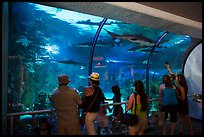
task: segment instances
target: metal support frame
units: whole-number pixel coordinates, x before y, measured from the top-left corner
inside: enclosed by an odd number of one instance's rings
[[[92,72],[92,65],[94,52],[96,43],[101,30],[107,20],[107,18],[104,18],[100,24],[98,29],[94,37],[94,38],[91,49],[89,59],[89,74],[88,74],[89,76]],[[89,85],[89,80],[88,83]]]
[[[150,54],[149,55],[147,64],[146,73],[146,91],[149,96],[149,73],[150,61],[153,53],[155,49],[159,44],[160,42],[169,32],[165,31],[159,38],[156,42],[151,50]]]

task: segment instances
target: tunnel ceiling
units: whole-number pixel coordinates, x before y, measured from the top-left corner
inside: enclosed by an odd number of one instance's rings
[[[202,39],[202,2],[138,2],[140,3],[134,2],[38,2],[38,3],[71,10],[98,16],[122,21],[124,22],[136,24],[153,28],[158,29],[165,30],[176,33],[176,34],[187,35],[197,38]]]

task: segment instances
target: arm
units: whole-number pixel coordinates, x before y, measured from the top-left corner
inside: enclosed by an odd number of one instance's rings
[[[160,84],[159,91],[159,107],[158,105],[159,109],[160,110],[161,110],[162,104],[162,92],[165,86],[163,83],[161,86]]]
[[[75,90],[74,89],[75,99],[75,100],[79,108],[82,107],[82,101],[77,91]]]
[[[172,70],[170,69],[170,65],[168,64],[166,64],[166,67],[170,73],[170,74],[174,74]]]
[[[133,104],[134,98],[134,94],[131,94],[131,95],[128,102],[126,107],[126,111],[130,109],[131,109],[131,108]]]
[[[179,99],[184,100],[185,98],[185,89],[180,85],[178,81],[178,77],[176,77],[176,80],[177,86],[180,92],[180,97],[177,93],[177,95]],[[176,88],[177,92],[179,91],[177,90]]]

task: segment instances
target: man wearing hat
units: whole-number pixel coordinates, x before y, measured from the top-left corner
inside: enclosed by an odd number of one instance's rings
[[[86,115],[85,116],[85,125],[87,130],[87,134],[90,135],[96,135],[95,127],[94,124],[97,119],[97,118],[99,114],[100,104],[104,102],[104,95],[101,88],[99,86],[99,74],[95,72],[94,72],[90,74],[89,78],[90,86],[87,86],[84,90],[82,97],[83,105],[83,111]]]
[[[51,97],[51,99],[53,102],[56,109],[57,123],[57,134],[60,135],[77,135],[81,134],[80,131],[79,118],[77,109],[78,107],[78,105],[82,104],[82,101],[77,91],[74,89],[68,86],[68,85],[70,81],[68,77],[68,75],[64,74],[58,76],[58,81],[59,87],[53,91],[53,93]]]

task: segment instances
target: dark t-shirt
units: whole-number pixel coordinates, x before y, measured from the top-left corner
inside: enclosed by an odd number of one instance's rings
[[[93,95],[87,96],[85,96],[83,104],[84,113],[85,111],[86,113],[89,106],[92,102],[93,100],[95,101],[93,103],[89,109],[88,112],[99,112],[100,108],[100,105],[103,101],[104,103],[104,95],[100,87],[93,87],[95,91]],[[96,99],[95,100],[94,100],[95,96],[96,96]],[[98,95],[97,93],[98,91]]]

